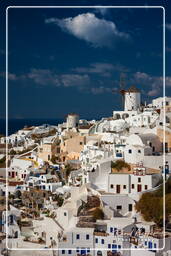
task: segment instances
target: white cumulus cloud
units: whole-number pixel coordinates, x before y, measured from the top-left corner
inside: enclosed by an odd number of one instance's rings
[[[54,18],[50,18],[45,20],[45,23],[49,23],[54,24],[60,27],[62,30],[71,34],[79,39],[84,40],[92,45],[92,46],[97,47],[111,47],[119,40],[126,40],[130,39],[130,35],[124,32],[120,32],[117,28],[114,22],[103,19],[100,19],[96,17],[94,13],[83,13],[75,17],[71,17],[63,19]]]

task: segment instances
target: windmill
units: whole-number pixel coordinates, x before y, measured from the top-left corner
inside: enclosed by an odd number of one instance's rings
[[[125,77],[126,77],[124,73],[121,73],[120,76],[120,85],[119,83],[120,87],[120,90],[119,91],[121,95],[122,99],[121,98],[122,104],[122,108],[124,109],[125,95]]]

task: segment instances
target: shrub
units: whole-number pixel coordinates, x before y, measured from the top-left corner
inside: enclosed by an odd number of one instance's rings
[[[16,151],[12,149],[9,153],[11,155],[15,155],[16,153]]]
[[[68,163],[65,167],[66,180],[67,179],[68,181],[68,178],[72,170],[72,168]]]
[[[163,222],[163,185],[161,185],[155,192],[151,192],[145,193],[141,196],[140,200],[137,202],[135,207],[138,212],[140,212],[146,221],[154,221],[158,226],[162,226]],[[171,213],[171,178],[169,178],[166,183],[165,187],[166,189],[166,193],[165,197],[166,201],[166,206],[165,210],[166,214],[166,221]]]
[[[64,199],[59,195],[55,194],[53,200],[56,201],[57,201],[57,205],[60,207],[63,205]]]
[[[58,163],[57,162],[57,157],[53,155],[51,159],[51,162],[54,164]]]
[[[123,168],[127,168],[130,172],[131,168],[130,165],[124,161],[122,160],[118,160],[115,162],[111,162],[111,168],[113,168],[117,170],[118,171],[119,171]]]
[[[104,213],[102,209],[98,208],[96,208],[93,213],[93,218],[96,220],[100,219],[104,219]]]
[[[2,164],[5,163],[6,159],[6,156],[4,156],[4,157],[0,159],[0,163]]]

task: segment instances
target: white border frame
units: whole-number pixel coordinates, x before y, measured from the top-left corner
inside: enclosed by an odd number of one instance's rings
[[[165,56],[165,23],[166,25],[165,18],[165,8],[162,6],[8,6],[6,9],[6,137],[8,137],[8,10],[10,9],[21,8],[19,9],[26,8],[35,8],[39,9],[50,8],[70,8],[85,9],[104,8],[119,9],[117,8],[126,9],[132,8],[135,9],[141,8],[158,9],[162,9],[163,11],[163,104],[164,108],[163,115],[163,200],[163,236],[163,247],[161,248],[155,248],[157,252],[158,251],[162,251],[165,247],[165,216],[166,218],[165,211],[165,167],[164,169],[165,163],[165,128],[166,123],[165,116],[166,112],[165,107]],[[8,245],[8,210],[8,174],[7,170],[8,166],[8,145],[6,141],[6,249],[10,251],[53,251],[68,250],[72,250],[76,251],[76,248],[50,248],[46,249],[42,248],[9,248]],[[121,248],[121,251],[135,250],[140,251],[149,251],[147,247],[147,249],[143,248]],[[110,251],[110,249],[108,248],[90,248],[90,254],[92,250],[93,251],[99,251],[97,250],[106,251]]]

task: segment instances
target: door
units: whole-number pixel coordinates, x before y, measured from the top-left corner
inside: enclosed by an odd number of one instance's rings
[[[120,193],[120,185],[117,185],[116,188],[116,193]]]
[[[129,212],[132,212],[132,204],[129,204],[128,209]]]
[[[137,186],[137,192],[141,192],[142,190],[142,186],[143,185],[139,184]]]
[[[81,255],[86,255],[86,249],[81,249]]]

